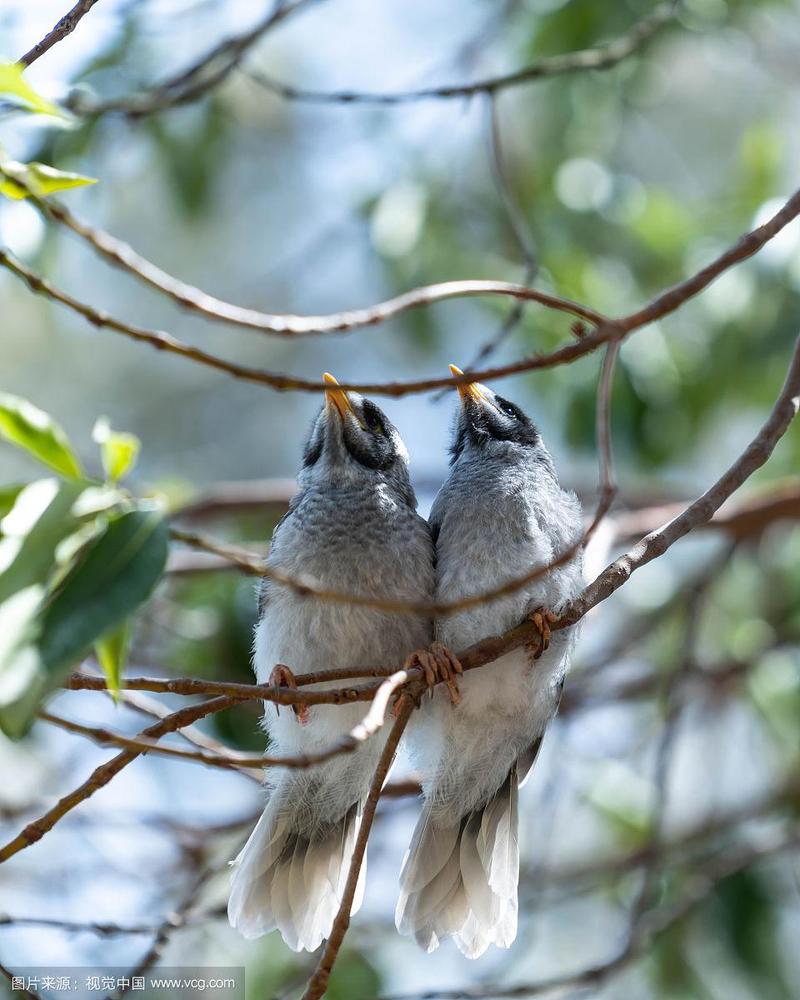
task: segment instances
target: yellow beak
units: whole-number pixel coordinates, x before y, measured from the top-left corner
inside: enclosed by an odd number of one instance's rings
[[[326,405],[335,407],[342,419],[344,419],[348,413],[355,415],[353,407],[346,392],[340,389],[333,387],[338,387],[338,382],[332,374],[325,372],[323,375],[323,381],[331,388],[326,388],[325,392],[326,400]]]
[[[479,403],[485,403],[487,399],[482,387],[479,383],[459,383],[456,387],[460,395],[462,404],[471,399]],[[449,370],[453,376],[461,376],[465,372],[455,365],[449,364]]]

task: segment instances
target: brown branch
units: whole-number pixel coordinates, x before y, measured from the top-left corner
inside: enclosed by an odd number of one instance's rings
[[[221,83],[233,72],[250,49],[268,32],[298,10],[319,0],[289,0],[272,4],[267,13],[249,29],[220,42],[186,69],[141,93],[104,101],[94,101],[82,94],[72,96],[66,104],[74,113],[93,118],[110,113],[123,114],[131,118],[138,118],[196,100]]]
[[[532,288],[539,271],[539,265],[534,237],[530,226],[518,201],[513,192],[509,177],[498,116],[495,94],[488,93],[488,143],[494,184],[512,233],[520,251],[524,265],[523,285]],[[470,362],[463,368],[468,374],[486,360],[508,337],[518,326],[524,316],[525,302],[518,299],[494,333],[477,351]],[[434,398],[441,398],[447,390],[441,389]]]
[[[394,759],[398,745],[414,707],[413,693],[408,692],[401,697],[398,703],[396,718],[376,768],[365,804],[340,906],[316,969],[306,987],[302,1000],[319,1000],[325,993],[332,969],[350,922],[350,916],[359,876],[381,789]]]
[[[321,751],[287,756],[248,755],[226,748],[223,753],[200,749],[192,751],[161,744],[158,739],[144,736],[130,737],[99,727],[84,725],[43,710],[37,714],[40,719],[72,733],[86,737],[103,745],[112,745],[141,754],[152,753],[211,766],[234,770],[279,767],[303,769],[325,762],[339,755],[352,752],[382,728],[388,703],[394,692],[409,679],[406,671],[399,671],[380,684],[375,693],[368,712],[354,728],[335,743]]]
[[[734,852],[715,858],[691,874],[684,892],[673,903],[652,909],[643,914],[633,934],[625,945],[606,961],[581,970],[532,983],[514,985],[509,987],[493,985],[427,991],[393,996],[382,1000],[492,1000],[535,997],[556,992],[563,994],[567,991],[582,991],[587,988],[598,989],[612,976],[643,955],[654,939],[687,917],[712,895],[720,882],[767,859],[795,849],[800,843],[800,831],[796,826],[787,833],[776,832],[753,845],[745,846]]]
[[[300,102],[322,104],[378,104],[388,106],[434,99],[466,98],[480,94],[492,95],[502,90],[569,73],[593,70],[597,71],[611,68],[638,50],[664,25],[672,19],[678,6],[677,1],[661,5],[627,32],[611,42],[601,46],[544,58],[515,72],[468,83],[444,85],[400,92],[361,92],[350,90],[327,92],[299,88],[277,80],[257,70],[247,68],[246,74],[270,92],[284,99]]]
[[[85,782],[62,798],[42,816],[28,824],[17,836],[0,848],[0,864],[17,853],[39,841],[65,815],[109,782],[125,767],[139,756],[140,751],[125,750],[96,769]],[[158,737],[192,723],[209,714],[221,711],[235,704],[238,699],[219,697],[201,704],[186,707],[145,729],[140,733],[144,737]]]
[[[234,481],[226,481],[215,483],[181,506],[176,513],[183,519],[201,519],[219,515],[228,515],[251,510],[255,508],[262,513],[274,507],[274,513],[280,516],[284,513],[290,501],[297,491],[297,481],[293,478],[271,478]]]
[[[118,692],[118,698],[127,706],[141,713],[157,719],[165,719],[170,713],[169,709],[159,701],[139,692],[124,690]],[[177,733],[181,738],[190,744],[217,755],[225,755],[229,748],[195,726],[190,725],[181,728]],[[262,776],[260,772],[243,767],[238,770],[245,777],[261,785],[262,781]]]
[[[754,439],[717,482],[701,496],[667,524],[649,534],[630,550],[604,570],[569,606],[555,627],[565,627],[576,622],[592,608],[608,597],[627,581],[635,570],[661,555],[677,541],[698,526],[707,523],[723,503],[759,468],[768,460],[777,443],[786,431],[800,408],[800,338],[798,338],[784,385],[768,418]]]
[[[269,566],[264,560],[238,547],[220,542],[208,536],[172,528],[170,534],[173,539],[229,560],[246,574],[266,578],[293,591],[299,596],[352,606],[368,607],[401,614],[424,615],[444,615],[482,605],[516,592],[573,559],[592,535],[610,500],[605,494],[601,498],[601,506],[592,523],[581,538],[550,562],[535,567],[526,573],[508,580],[494,587],[460,599],[448,601],[412,601],[319,587],[310,579],[291,575],[276,567]]]
[[[79,0],[72,9],[66,13],[46,35],[17,61],[25,66],[29,66],[43,55],[52,47],[74,31],[80,21],[99,0]]]
[[[112,235],[77,218],[62,203],[41,197],[23,180],[15,176],[13,180],[44,217],[63,225],[80,237],[102,257],[173,300],[180,306],[211,320],[282,337],[298,337],[321,334],[343,334],[361,327],[375,325],[410,309],[453,298],[492,295],[509,296],[538,303],[547,308],[569,313],[596,325],[606,319],[602,315],[578,303],[513,283],[484,281],[452,281],[418,288],[372,307],[332,314],[307,316],[270,313],[242,307],[218,298],[169,274],[142,256],[128,244]],[[89,313],[97,310],[64,297],[57,299],[94,322]],[[52,286],[44,286],[39,290],[54,297]],[[16,271],[30,283],[28,274]]]
[[[699,526],[699,530],[715,530],[723,532],[738,541],[757,538],[766,528],[782,519],[800,520],[800,479],[790,478],[767,490],[761,489],[746,497],[734,506],[725,505],[707,524]],[[632,540],[651,530],[653,526],[670,520],[681,512],[683,505],[675,503],[656,506],[649,506],[615,515],[615,539],[618,543]]]
[[[340,382],[341,389],[365,394],[397,397],[477,381],[497,380],[518,373],[566,364],[591,353],[610,341],[623,338],[632,332],[673,312],[704,289],[723,272],[753,255],[800,213],[800,191],[796,191],[770,220],[743,236],[736,244],[694,275],[658,296],[642,309],[616,320],[606,320],[584,307],[553,297],[546,304],[542,294],[522,286],[499,282],[468,281],[421,287],[366,309],[320,316],[293,318],[318,330],[321,323],[331,330],[351,329],[380,322],[409,308],[456,297],[483,295],[506,295],[540,302],[553,308],[584,316],[597,325],[595,330],[547,354],[530,356],[509,364],[448,378],[442,377],[403,382],[375,383]],[[176,354],[243,380],[268,386],[280,391],[324,392],[326,383],[237,364],[181,342],[167,333],[126,323],[69,296],[18,261],[6,250],[0,250],[0,264],[25,281],[32,290],[66,306],[98,327],[110,329],[164,351]]]

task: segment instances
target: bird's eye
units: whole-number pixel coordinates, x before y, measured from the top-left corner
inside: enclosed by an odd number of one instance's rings
[[[368,429],[377,434],[382,436],[386,436],[385,428],[379,411],[380,410],[368,401],[364,403],[363,414]]]
[[[503,399],[500,397],[496,397],[496,402],[499,409],[506,415],[514,419],[519,419],[519,412],[516,406],[508,401]]]

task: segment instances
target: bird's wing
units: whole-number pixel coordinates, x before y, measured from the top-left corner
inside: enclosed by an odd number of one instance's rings
[[[272,532],[269,549],[266,557],[267,561],[272,553],[278,541],[281,528],[293,514],[299,502],[301,494],[297,493],[290,500],[286,511],[275,525]],[[257,594],[258,598],[258,617],[262,617],[268,603],[270,591],[270,582],[268,578],[264,577],[259,582]]]

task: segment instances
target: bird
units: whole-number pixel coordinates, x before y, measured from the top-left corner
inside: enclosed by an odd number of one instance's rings
[[[433,592],[433,547],[428,524],[416,511],[417,501],[410,481],[408,452],[396,428],[372,400],[339,389],[335,377],[325,372],[325,402],[315,418],[303,454],[297,493],[273,533],[266,565],[323,588],[417,603],[431,602]],[[230,924],[249,939],[277,928],[290,949],[314,951],[329,934],[342,898],[365,798],[385,741],[385,728],[352,753],[342,754],[308,769],[277,769],[267,772],[269,795],[263,814],[233,865],[228,911]],[[332,671],[338,668],[397,664],[417,648],[425,653],[432,638],[432,617],[388,612],[372,607],[330,602],[304,595],[265,577],[260,590],[253,663],[258,682],[293,687],[304,673]],[[309,753],[327,748],[351,730],[364,714],[363,704],[297,706],[291,712],[266,702],[264,723],[274,749],[284,754]],[[358,910],[365,882],[362,868],[352,911]],[[314,685],[313,691],[336,685],[332,681]]]
[[[402,868],[395,924],[401,934],[410,935],[429,953],[450,936],[466,958],[478,958],[490,944],[507,949],[517,935],[518,845],[518,790],[536,760],[548,722],[557,712],[575,629],[550,630],[558,612],[582,587],[582,514],[577,495],[561,488],[552,459],[535,424],[518,406],[479,383],[458,383],[460,399],[452,441],[450,474],[434,500],[429,520],[436,549],[436,602],[456,601],[503,584],[574,550],[575,556],[514,593],[469,609],[441,615],[435,622],[436,640],[457,651],[487,637],[498,635],[531,617],[542,640],[500,656],[494,663],[465,674],[459,681],[460,701],[454,705],[437,695],[409,733],[411,754],[423,772],[424,804]],[[452,375],[464,374],[451,364]]]

